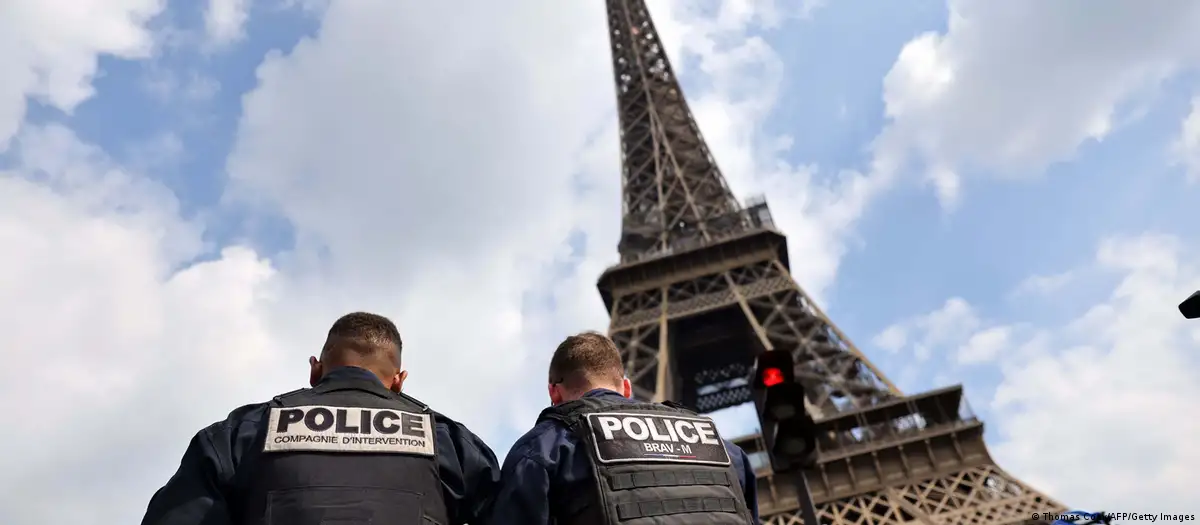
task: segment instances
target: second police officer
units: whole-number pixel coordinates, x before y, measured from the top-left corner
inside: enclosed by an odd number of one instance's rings
[[[401,339],[393,322],[379,315],[353,312],[333,323],[319,359],[310,357],[312,387],[277,396],[270,402],[244,406],[233,411],[227,418],[200,431],[188,446],[177,472],[151,499],[141,525],[297,525],[326,523],[387,525],[478,524],[498,485],[499,469],[492,450],[465,427],[400,392],[408,371],[401,370]]]
[[[535,426],[515,443],[504,461],[500,488],[487,525],[703,525],[745,525],[758,523],[755,475],[748,458],[740,448],[721,438],[712,420],[673,404],[644,403],[631,399],[631,382],[625,378],[619,351],[611,339],[599,333],[587,332],[566,338],[556,349],[549,365],[549,394],[553,405],[542,412]]]

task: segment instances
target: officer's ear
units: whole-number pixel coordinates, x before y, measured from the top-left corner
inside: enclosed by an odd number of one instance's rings
[[[397,370],[393,376],[392,381],[390,388],[393,392],[398,393],[402,392],[403,383],[407,377],[408,373],[406,370]]]
[[[622,395],[627,398],[631,398],[632,396],[631,381],[627,378],[623,378],[622,385]]]
[[[309,360],[310,368],[310,386],[315,387],[323,376],[323,367],[321,362],[316,357],[310,356]]]
[[[552,406],[560,404],[563,402],[563,394],[561,384],[549,383],[548,386],[548,392]]]

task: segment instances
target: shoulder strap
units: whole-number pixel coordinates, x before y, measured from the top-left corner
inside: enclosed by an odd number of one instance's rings
[[[667,407],[681,411],[687,413],[691,415],[696,415],[697,412],[686,406],[680,403],[671,400],[665,400],[661,404]]]
[[[556,421],[568,428],[573,428],[589,413],[616,405],[612,401],[597,397],[586,397],[546,408],[540,413],[537,422],[552,420]]]
[[[433,412],[428,405],[413,397],[403,392],[395,393],[395,397],[414,406],[423,412]]]
[[[295,395],[303,393],[312,390],[309,388],[301,388],[275,396],[270,403],[272,406],[276,406],[280,405],[285,398],[291,397]]]
[[[552,420],[561,424],[566,427],[570,427],[577,423],[586,408],[581,402],[583,400],[577,400],[545,408],[539,415],[537,419],[537,423],[547,420]]]

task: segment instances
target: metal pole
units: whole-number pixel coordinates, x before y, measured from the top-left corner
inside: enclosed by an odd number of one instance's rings
[[[815,508],[807,481],[806,469],[802,469],[797,471],[799,478],[797,482],[798,494],[804,525],[821,525],[817,519]]]

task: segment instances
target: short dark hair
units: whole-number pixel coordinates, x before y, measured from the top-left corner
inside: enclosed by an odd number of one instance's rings
[[[558,345],[551,359],[549,369],[549,383],[561,385],[570,390],[575,391],[606,384],[619,384],[624,377],[624,368],[618,348],[610,338],[598,332],[588,331],[568,337]]]
[[[363,312],[354,312],[340,317],[331,327],[322,351],[322,361],[328,360],[341,365],[382,363],[385,359],[398,367],[401,363],[402,341],[396,325],[384,316]]]

